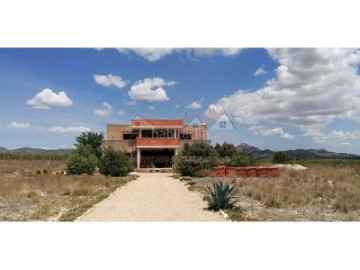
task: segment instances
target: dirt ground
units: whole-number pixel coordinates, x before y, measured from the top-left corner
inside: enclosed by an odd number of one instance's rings
[[[64,175],[61,173],[65,167],[65,161],[21,160],[0,161],[0,221],[70,221],[74,220],[95,204],[107,197],[119,187],[135,179],[135,176],[121,177],[106,177],[102,175],[95,175],[91,176],[85,175]]]
[[[236,186],[235,189],[238,202],[237,203],[241,210],[234,212],[230,211],[229,215],[234,215],[234,220],[253,221],[360,221],[360,204],[359,199],[360,191],[360,176],[355,172],[357,168],[345,167],[341,168],[314,166],[304,170],[297,170],[286,168],[280,169],[280,178],[212,178],[208,177],[202,178],[194,178],[190,180],[186,180],[190,185],[189,189],[199,191],[205,195],[207,186],[211,187],[212,183],[216,180],[226,181]]]

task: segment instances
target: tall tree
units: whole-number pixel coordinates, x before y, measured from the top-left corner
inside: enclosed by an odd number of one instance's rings
[[[104,138],[104,136],[102,132],[99,133],[95,132],[83,132],[81,135],[76,138],[76,144],[74,144],[77,148],[81,145],[90,147],[92,153],[99,159],[101,158],[102,154],[101,146]]]

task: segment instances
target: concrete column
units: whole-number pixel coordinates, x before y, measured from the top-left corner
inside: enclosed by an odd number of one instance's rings
[[[178,138],[176,136],[178,135],[176,134],[176,132],[177,134],[176,129],[174,129],[174,138]]]
[[[141,149],[139,148],[137,148],[137,169],[140,169],[141,157]]]
[[[142,138],[142,129],[140,129],[139,132],[139,138]]]

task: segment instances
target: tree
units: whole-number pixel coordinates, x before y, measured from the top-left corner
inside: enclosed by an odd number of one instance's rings
[[[133,171],[133,166],[131,163],[129,158],[125,152],[120,151],[110,147],[105,149],[99,163],[99,169],[101,173],[105,175],[115,176],[126,176],[129,172]]]
[[[100,159],[102,155],[102,151],[101,147],[104,136],[102,132],[99,133],[95,132],[83,132],[81,135],[76,138],[76,142],[78,142],[74,145],[77,147],[80,145],[89,145],[92,153],[99,159]]]
[[[289,162],[290,161],[290,157],[285,153],[280,151],[274,154],[273,161],[275,163],[279,163],[284,164]]]
[[[218,159],[218,154],[216,150],[210,145],[203,142],[195,143],[190,146],[187,142],[184,146],[182,151],[177,155],[173,158],[175,167],[175,169],[179,174],[189,176],[203,176],[208,174],[212,171],[213,167],[217,165]]]
[[[215,146],[215,149],[218,153],[221,158],[228,157],[232,157],[236,154],[237,150],[234,144],[225,142],[221,145],[218,142]]]
[[[203,142],[198,142],[200,143],[194,143],[190,145],[187,143],[185,143],[182,152],[181,150],[181,154],[185,156],[206,157],[218,157],[218,154],[216,150],[212,146],[208,144]]]
[[[245,152],[238,151],[229,159],[231,160],[226,162],[226,166],[235,167],[240,167],[253,166],[258,164],[258,160],[254,154],[249,153]]]

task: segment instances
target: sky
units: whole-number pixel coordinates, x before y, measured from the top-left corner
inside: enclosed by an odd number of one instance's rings
[[[77,136],[85,131],[106,132],[106,124],[127,124],[138,112],[165,118],[181,118],[186,114],[210,115],[214,112],[226,111],[239,128],[222,136],[209,137],[214,143],[226,140],[235,144],[246,143],[265,149],[277,150],[298,149],[317,149],[324,148],[330,151],[360,154],[360,79],[359,75],[360,53],[359,49],[281,48],[135,48],[131,49],[97,48],[70,49],[0,48],[0,146],[12,149],[24,146],[49,149],[72,148]]]

